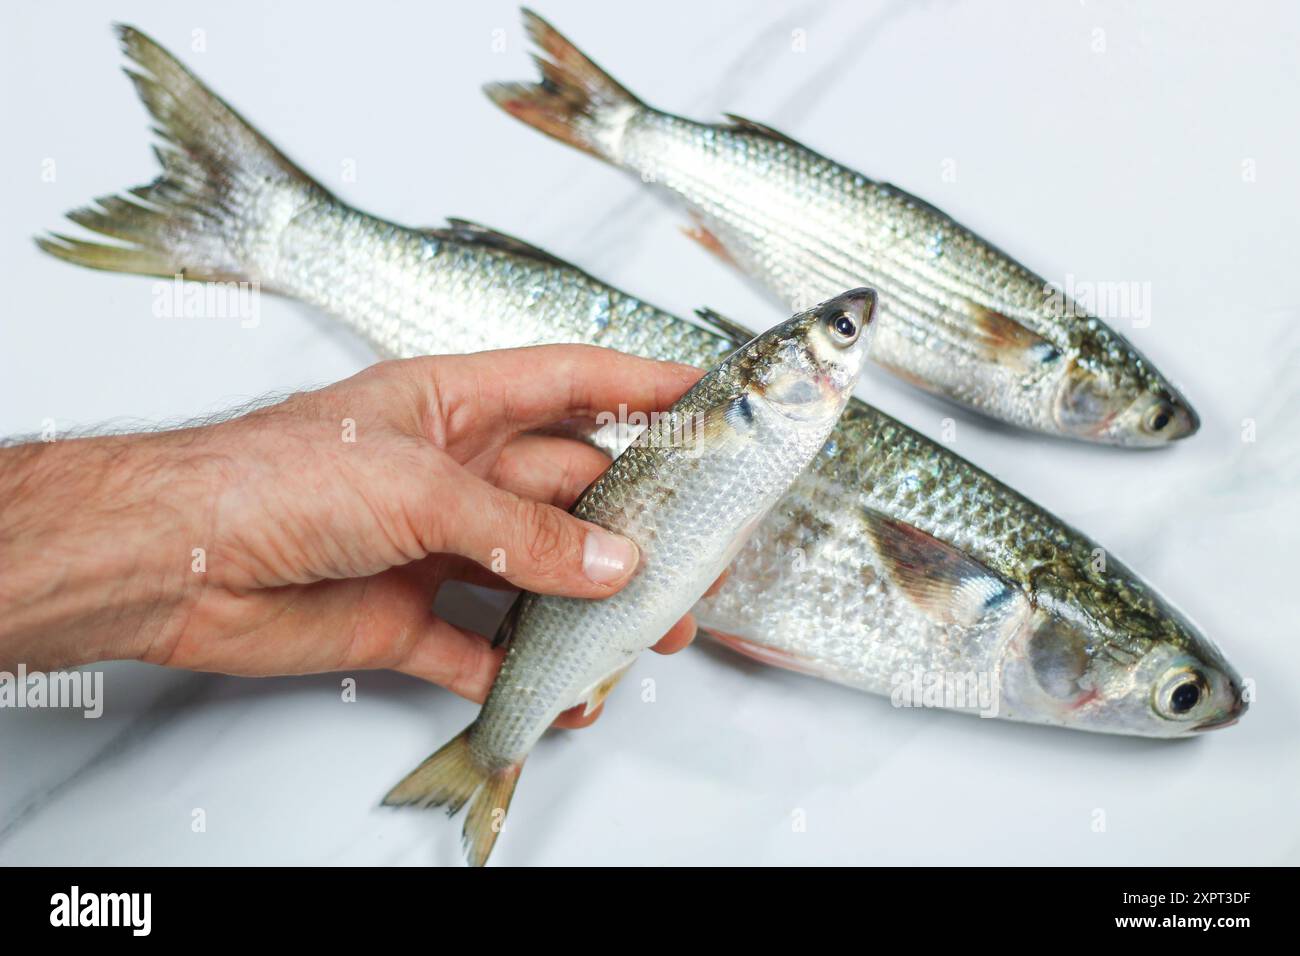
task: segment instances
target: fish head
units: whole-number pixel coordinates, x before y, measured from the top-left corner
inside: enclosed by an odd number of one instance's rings
[[[873,289],[861,288],[845,292],[787,320],[755,339],[746,349],[749,386],[771,406],[789,418],[801,421],[833,421],[843,410],[865,364],[870,340],[874,331],[877,296]]]
[[[1067,434],[1093,441],[1128,447],[1161,447],[1197,432],[1200,419],[1182,394],[1159,374],[1127,341],[1094,319],[1088,323],[1070,361],[1063,366],[1052,407],[1054,424]]]
[[[1241,678],[1216,647],[1177,611],[1157,599],[1159,609],[1134,606],[1108,620],[1069,600],[1058,600],[1050,591],[1043,593],[1004,656],[1000,676],[1000,703],[1013,718],[1092,731],[1163,738],[1182,737],[1233,724],[1248,709]],[[1117,624],[1128,631],[1119,636],[1111,628]]]

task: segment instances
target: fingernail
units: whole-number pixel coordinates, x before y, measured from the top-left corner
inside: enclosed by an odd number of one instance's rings
[[[583,564],[584,572],[590,580],[598,584],[607,585],[623,579],[635,565],[638,559],[638,549],[631,540],[623,536],[599,530],[594,530],[587,533],[584,544]]]

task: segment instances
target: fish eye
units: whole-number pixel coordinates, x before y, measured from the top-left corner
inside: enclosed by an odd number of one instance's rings
[[[1173,419],[1175,410],[1166,402],[1161,402],[1148,410],[1145,417],[1144,423],[1148,431],[1155,433],[1162,431]]]
[[[836,338],[840,340],[837,344],[850,344],[857,338],[859,330],[858,324],[852,316],[846,312],[842,312],[835,315],[829,322]]]
[[[1161,684],[1157,700],[1157,708],[1164,716],[1174,719],[1182,718],[1195,711],[1207,695],[1208,685],[1204,676],[1198,671],[1189,669],[1178,669]]]
[[[1170,707],[1173,712],[1180,714],[1186,713],[1194,708],[1200,699],[1200,688],[1194,680],[1187,680],[1177,685],[1170,694]]]

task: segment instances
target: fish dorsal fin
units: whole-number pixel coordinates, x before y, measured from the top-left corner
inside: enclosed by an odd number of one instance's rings
[[[1017,620],[1029,610],[1029,603],[1023,592],[980,561],[914,526],[868,509],[864,513],[869,535],[889,580],[920,610],[938,624],[971,627],[994,621]]]
[[[764,124],[740,116],[732,113],[723,114],[734,128],[764,136],[785,143],[802,148],[802,144],[787,135]]]
[[[468,220],[448,217],[448,227],[424,229],[425,233],[436,237],[485,246],[545,263],[570,268],[576,268],[566,261],[543,249],[516,237]]]
[[[737,347],[744,345],[754,338],[755,334],[741,325],[723,316],[711,308],[702,307],[695,310],[695,314],[701,319],[733,341]]]

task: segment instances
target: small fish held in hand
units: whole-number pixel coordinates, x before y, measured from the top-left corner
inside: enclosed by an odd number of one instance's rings
[[[508,654],[477,720],[395,787],[383,801],[390,805],[446,806],[452,814],[468,804],[463,841],[470,864],[483,865],[491,851],[528,752],[560,713],[580,703],[594,710],[630,665],[702,596],[765,515],[820,450],[845,407],[863,365],[875,302],[872,290],[858,289],[841,295],[762,334],[721,362],[671,408],[664,420],[648,427],[574,505],[573,514],[629,537],[640,547],[641,561],[630,582],[617,594],[599,601],[521,594],[497,636],[510,644]]]
[[[1123,337],[1031,271],[927,203],[887,183],[873,181],[760,124],[731,115],[725,124],[702,124],[650,108],[613,79],[542,18],[525,9],[525,26],[539,48],[540,83],[492,83],[485,91],[503,110],[550,136],[636,174],[681,199],[698,223],[692,237],[766,286],[785,304],[815,301],[844,288],[866,283],[879,290],[881,315],[872,358],[910,383],[1013,425],[1075,439],[1131,447],[1156,447],[1195,433],[1199,420],[1185,398]]]

